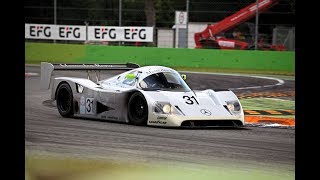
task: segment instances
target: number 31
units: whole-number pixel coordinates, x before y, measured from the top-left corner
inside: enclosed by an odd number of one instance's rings
[[[183,96],[183,99],[186,99],[186,102],[184,103],[191,105],[195,103],[193,102],[195,101],[198,105],[199,104],[195,97],[194,96],[188,97],[190,96]],[[193,100],[191,99],[194,99],[194,101]]]

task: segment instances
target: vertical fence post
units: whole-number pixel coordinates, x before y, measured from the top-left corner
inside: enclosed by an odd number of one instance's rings
[[[86,30],[86,37],[85,44],[89,43],[88,42],[88,27],[89,23],[86,21],[85,20]]]
[[[58,24],[57,23],[57,2],[56,1],[58,0],[54,0],[54,25]],[[54,40],[53,40],[55,44],[56,42],[55,38]]]
[[[122,21],[121,23],[122,17],[122,0],[119,0],[119,27],[121,27]],[[119,41],[119,47],[121,45],[121,41]]]
[[[256,12],[255,27],[255,50],[259,49],[258,48],[258,29],[259,15],[259,10],[258,12],[259,4],[259,0],[256,0]]]
[[[186,0],[186,12],[187,16],[186,21],[186,42],[187,40],[186,44],[186,48],[188,48],[188,30],[189,16],[189,0]]]

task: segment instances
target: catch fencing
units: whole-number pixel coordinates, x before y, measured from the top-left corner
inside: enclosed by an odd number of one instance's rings
[[[56,42],[65,43],[89,43],[128,46],[146,46],[170,48],[195,48],[194,36],[195,32],[200,32],[204,30],[207,25],[216,23],[233,14],[252,3],[256,2],[256,0],[217,0],[213,1],[209,0],[94,0],[74,0],[70,1],[62,0],[45,1],[37,0],[24,0],[25,24],[31,24],[66,25],[70,26],[74,25],[88,27],[86,26],[139,27],[153,27],[153,35],[152,42],[123,41],[123,39],[118,41],[100,41],[92,40],[76,41],[61,39],[56,39]],[[235,27],[221,34],[229,38],[241,37],[241,39],[253,45],[257,37],[259,41],[268,44],[284,45],[288,51],[295,51],[295,0],[280,0],[277,4],[263,12],[259,13],[257,26],[255,17]],[[55,42],[51,39],[27,39],[27,41]],[[187,17],[187,26],[183,27],[176,23]],[[258,31],[255,30],[258,26]]]

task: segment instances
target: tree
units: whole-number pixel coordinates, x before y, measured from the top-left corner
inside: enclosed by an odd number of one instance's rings
[[[170,28],[173,26],[175,13],[175,9],[172,0],[157,0],[155,1],[156,17],[156,27],[165,27]]]
[[[149,26],[155,26],[156,22],[156,15],[155,11],[154,0],[145,0],[145,7],[144,11],[145,9],[146,21],[146,25]]]

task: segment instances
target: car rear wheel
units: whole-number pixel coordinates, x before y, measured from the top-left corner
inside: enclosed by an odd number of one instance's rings
[[[133,93],[129,100],[128,105],[128,116],[131,124],[138,125],[145,125],[147,124],[148,114],[148,106],[145,98],[142,93],[138,92],[134,92],[136,93]]]
[[[72,90],[69,84],[64,82],[65,83],[61,83],[57,89],[56,99],[57,103],[57,107],[59,112],[61,116],[66,117],[71,117],[69,116],[73,115],[73,97]]]

